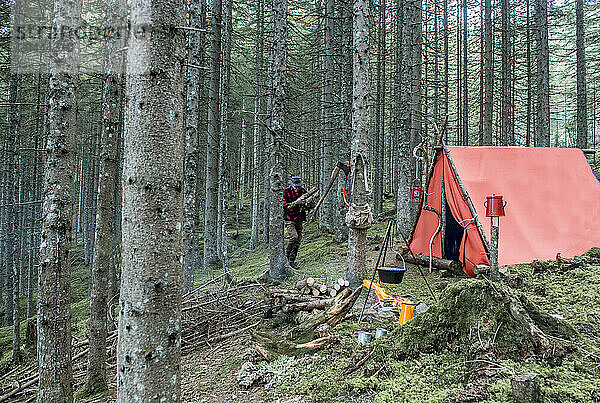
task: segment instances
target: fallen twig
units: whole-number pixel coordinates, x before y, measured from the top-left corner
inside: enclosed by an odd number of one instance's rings
[[[374,352],[376,348],[376,345],[368,354],[351,367],[346,369],[344,372],[345,375],[348,375],[355,371],[359,368],[371,357]]]

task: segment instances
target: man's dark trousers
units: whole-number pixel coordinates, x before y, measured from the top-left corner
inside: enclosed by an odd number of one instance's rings
[[[301,241],[302,237],[302,221],[295,222],[291,221],[285,221],[285,226],[289,239],[286,250],[286,256],[289,262],[295,262],[295,261]]]

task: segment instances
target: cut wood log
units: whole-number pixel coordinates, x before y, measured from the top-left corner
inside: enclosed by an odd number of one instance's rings
[[[320,299],[314,300],[303,302],[293,303],[285,305],[283,309],[284,312],[311,311],[317,309],[324,309],[334,300],[330,299]]]
[[[321,295],[321,294],[318,288],[311,288],[311,292],[314,297],[317,297]]]
[[[298,291],[294,290],[280,289],[272,289],[269,291],[269,295],[273,298],[278,297],[283,297],[287,296],[294,295],[298,296],[301,295]]]
[[[286,295],[279,297],[271,299],[277,305],[286,304],[290,304],[303,302],[322,301],[324,297],[320,296],[315,297],[315,296],[308,294],[301,295]]]
[[[313,196],[318,193],[318,188],[316,187],[312,187],[308,192],[304,194],[293,202],[291,204],[292,207],[297,205],[301,203],[305,203],[305,204],[312,200]]]
[[[307,282],[307,278],[300,280],[296,283],[295,288],[300,291],[304,290],[307,286],[308,288]]]
[[[328,293],[327,292],[327,285],[315,282],[310,288],[313,290],[318,290],[319,294],[319,295]],[[314,292],[313,295],[315,295]]]
[[[340,336],[336,335],[332,335],[328,336],[322,337],[306,343],[296,345],[296,349],[303,349],[313,351],[323,348],[331,344],[340,340]]]
[[[348,280],[344,280],[344,287],[349,287],[350,284]]]
[[[435,258],[435,256],[432,260],[432,267],[436,269],[441,269],[448,270],[454,273],[457,273],[461,271],[461,263],[458,261],[445,259]],[[428,267],[430,262],[430,257],[423,255],[415,255],[414,257],[410,254],[400,256],[399,254],[396,254],[396,259],[401,262],[403,257],[403,260],[409,263],[417,264]]]
[[[335,288],[330,288],[328,291],[329,294],[332,298],[336,296],[338,292]]]
[[[312,287],[315,283],[315,279],[311,277],[308,277],[307,280],[307,285],[308,287]]]
[[[38,379],[37,373],[34,378],[21,385],[19,385],[8,393],[2,396],[0,396],[0,402],[2,402],[7,401],[20,392],[36,383]]]
[[[345,280],[343,278],[339,278],[337,281],[338,285],[341,287],[345,285]]]

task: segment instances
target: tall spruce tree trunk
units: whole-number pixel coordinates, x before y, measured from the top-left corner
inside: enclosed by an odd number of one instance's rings
[[[187,71],[186,127],[185,136],[184,185],[184,206],[183,239],[184,261],[184,275],[183,292],[187,293],[192,290],[194,279],[194,272],[199,265],[199,231],[200,219],[197,200],[198,196],[199,135],[200,95],[201,70],[189,67]],[[188,31],[188,66],[200,66],[203,52],[203,33],[194,31]],[[191,28],[198,29],[202,28],[200,0],[192,0],[188,2],[189,18],[189,24]]]
[[[501,93],[501,128],[500,145],[505,146],[509,145],[509,126],[511,105],[510,94],[510,38],[509,23],[510,19],[509,12],[509,0],[501,0],[502,32],[502,41],[501,45],[502,51],[502,61],[501,70],[502,74]]]
[[[588,144],[587,104],[586,89],[586,64],[585,53],[584,30],[584,4],[583,0],[576,0],[576,46],[577,68],[577,147],[582,148],[587,148]]]
[[[468,7],[467,0],[463,0],[463,64],[464,62],[463,71],[463,105],[462,109],[463,117],[462,127],[463,125],[462,136],[461,146],[469,146],[469,104],[468,100],[469,96],[469,91],[468,74],[469,72],[468,63]]]
[[[252,207],[252,216],[250,248],[254,249],[259,245],[260,227],[260,213],[261,209],[260,198],[261,166],[263,162],[262,155],[263,134],[264,130],[260,122],[262,118],[264,102],[263,99],[264,75],[263,69],[264,51],[264,4],[263,0],[257,0],[257,6],[256,21],[257,29],[255,46],[256,50],[255,81],[255,89],[253,135],[253,144]]]
[[[531,27],[530,18],[530,1],[526,0],[526,67],[527,89],[527,107],[526,130],[526,147],[529,147],[531,145],[531,141],[532,105],[532,90],[531,92],[532,84],[531,59],[531,36],[530,31]]]
[[[340,81],[340,110],[339,114],[340,122],[339,124],[341,129],[338,138],[338,159],[344,162],[348,161],[349,151],[349,142],[352,135],[352,108],[353,88],[352,79],[353,75],[352,38],[353,21],[352,4],[352,0],[341,0],[339,5],[340,27],[340,37],[338,42],[340,49],[341,56]],[[348,236],[348,228],[345,222],[345,216],[348,209],[344,197],[344,188],[348,186],[344,179],[339,178],[337,189],[337,202],[336,233],[335,238],[337,242],[342,242],[347,240]]]
[[[487,145],[489,146],[493,144],[492,134],[493,114],[493,57],[492,48],[493,44],[492,19],[492,4],[491,0],[484,0],[484,79],[484,113],[483,136],[483,141],[481,145]]]
[[[49,88],[48,102],[46,158],[44,177],[44,191],[40,254],[40,271],[38,279],[38,293],[37,344],[39,383],[38,402],[72,402],[71,324],[70,295],[71,273],[71,257],[74,173],[75,169],[76,93],[78,85],[79,41],[75,31],[79,29],[81,12],[81,0],[54,0],[52,31],[63,35],[52,35],[50,45]]]
[[[255,88],[253,135],[253,153],[252,198],[252,207],[250,248],[254,249],[259,245],[260,225],[260,181],[261,177],[260,173],[262,149],[263,129],[260,121],[263,110],[263,84],[264,36],[264,5],[263,0],[257,0],[257,6],[256,21],[257,29],[255,46],[256,50],[255,81]]]
[[[183,215],[184,147],[183,135],[185,32],[177,27],[185,25],[184,1],[142,0],[132,4],[131,32],[127,60],[127,96],[129,104],[126,122],[125,157],[123,177],[123,267],[119,319],[119,337],[117,357],[117,402],[150,401],[179,402],[181,398],[181,298],[183,277],[182,234]]]
[[[108,315],[108,282],[113,253],[113,228],[115,212],[115,198],[118,169],[118,141],[121,124],[121,108],[122,90],[121,86],[123,62],[122,49],[124,45],[122,27],[126,27],[127,17],[125,0],[107,0],[106,5],[106,24],[110,27],[119,27],[104,38],[104,75],[102,105],[102,123],[99,159],[99,183],[97,193],[97,209],[95,231],[95,242],[90,297],[89,346],[87,376],[85,389],[91,394],[107,389],[106,370],[106,346]]]
[[[376,85],[375,114],[375,126],[373,168],[373,212],[380,215],[382,211],[383,185],[383,142],[385,119],[385,107],[384,103],[385,97],[385,83],[384,85],[385,70],[385,0],[379,1],[379,9],[377,25],[377,42]]]
[[[397,16],[401,29],[399,59],[398,74],[399,88],[397,112],[397,136],[398,142],[396,159],[398,166],[398,187],[396,191],[396,217],[398,230],[405,234],[409,231],[412,224],[411,187],[412,165],[412,153],[411,147],[412,141],[411,130],[412,122],[411,101],[413,68],[412,49],[412,29],[410,23],[411,14],[409,2],[402,2],[397,11]]]
[[[240,116],[241,124],[239,155],[239,172],[238,177],[235,181],[237,186],[237,192],[236,221],[239,221],[239,213],[244,207],[245,198],[247,193],[248,174],[248,163],[249,159],[247,155],[248,153],[247,130],[246,119],[244,115]],[[242,110],[245,110],[246,105],[245,98],[242,98]],[[239,230],[239,223],[236,227],[236,230]]]
[[[535,146],[540,147],[550,147],[550,117],[549,94],[549,54],[548,31],[548,15],[547,17],[548,0],[536,0],[536,8],[535,12],[536,22],[536,40],[537,88],[537,97],[535,135]]]
[[[484,142],[483,136],[484,130],[484,61],[485,57],[484,48],[485,38],[484,31],[485,33],[484,16],[483,7],[481,7],[480,18],[480,47],[479,76],[479,119],[478,142],[478,146],[483,146]]]
[[[22,71],[21,60],[21,36],[24,20],[24,1],[16,0],[13,5],[13,14],[14,18],[11,33],[11,66],[8,81],[8,106],[7,124],[8,128],[5,143],[5,154],[6,158],[4,162],[5,172],[5,214],[4,219],[5,266],[8,280],[7,285],[5,312],[5,325],[13,325],[12,359],[17,362],[20,358],[20,308],[19,304],[20,288],[20,275],[19,270],[20,262],[18,258],[19,250],[18,229],[19,213],[16,205],[19,193],[18,176],[19,152],[20,110],[21,76]]]
[[[231,276],[229,272],[229,268],[227,244],[227,220],[230,179],[230,175],[228,141],[229,126],[228,117],[229,106],[231,46],[232,24],[232,0],[223,0],[222,4],[223,10],[223,20],[221,49],[222,61],[221,67],[220,106],[220,137],[219,168],[219,192],[218,196],[219,204],[219,218],[218,222],[219,228],[218,235],[219,255],[223,264],[226,280],[231,280]]]
[[[205,209],[205,190],[207,146],[207,137],[205,134],[207,130],[208,90],[207,80],[209,72],[207,62],[208,58],[207,54],[208,44],[207,42],[208,32],[207,28],[208,22],[207,12],[208,8],[207,0],[199,0],[199,7],[200,32],[198,32],[199,40],[203,50],[200,54],[199,64],[202,68],[200,70],[198,92],[199,105],[198,110],[198,161],[196,199],[196,211],[203,216]],[[203,224],[204,222],[203,217],[198,219],[199,233],[203,233]],[[203,267],[203,261],[200,256],[200,246],[198,246],[199,250],[198,255],[198,265]]]
[[[410,8],[410,19],[409,19],[411,43],[411,54],[410,62],[412,66],[411,89],[411,133],[412,147],[416,146],[422,139],[423,120],[421,87],[422,81],[422,47],[423,43],[422,34],[422,0],[412,0],[409,2]],[[415,162],[413,158],[410,158],[411,163],[411,167],[414,171]],[[411,215],[415,214],[414,208],[415,204],[411,204]]]
[[[212,0],[211,38],[210,63],[210,77],[208,97],[208,123],[207,142],[206,177],[205,184],[206,188],[205,199],[204,229],[203,233],[204,243],[204,269],[214,266],[218,261],[218,195],[219,183],[218,172],[219,158],[220,114],[219,91],[220,87],[221,47],[222,0]]]
[[[399,148],[401,144],[401,118],[403,112],[401,108],[401,86],[403,85],[402,78],[402,53],[403,33],[404,29],[403,22],[403,12],[404,8],[402,0],[396,0],[394,14],[394,29],[395,33],[394,48],[393,79],[393,101],[394,99],[392,138],[394,139],[392,157],[395,162],[400,154]],[[392,192],[394,193],[396,207],[400,196],[398,192],[399,189],[401,165],[394,162],[392,172]]]
[[[359,207],[369,206],[370,198],[367,185],[366,166],[369,153],[369,14],[368,0],[354,0],[353,7],[353,101],[352,128],[351,157],[352,206]],[[366,242],[367,228],[358,228],[350,226],[348,245],[348,256],[346,278],[355,285],[365,272],[366,254]]]
[[[271,65],[271,75],[273,92],[270,119],[270,139],[271,143],[270,166],[270,196],[269,219],[269,246],[270,268],[269,273],[272,278],[279,278],[286,273],[286,265],[284,251],[283,226],[283,191],[285,185],[283,167],[284,118],[284,114],[287,47],[287,0],[273,0],[272,7],[272,29],[273,47]]]
[[[334,140],[333,136],[334,126],[334,98],[333,87],[335,74],[333,44],[334,34],[334,0],[325,0],[323,32],[323,42],[324,52],[322,73],[323,71],[322,103],[321,140],[322,159],[321,186],[325,190],[330,180],[331,174],[334,164]],[[335,208],[334,197],[331,196],[324,199],[319,212],[320,213],[319,226],[330,232],[334,232],[334,210]]]

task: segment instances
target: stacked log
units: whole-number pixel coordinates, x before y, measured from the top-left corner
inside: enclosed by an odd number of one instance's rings
[[[324,284],[317,282],[313,277],[309,277],[304,279],[300,280],[296,283],[295,289],[301,293],[311,294],[312,296],[317,297],[323,296],[332,298],[334,297],[345,288],[349,287],[349,281],[340,278],[328,284]]]
[[[325,309],[332,301],[337,296],[345,289],[349,287],[349,282],[341,278],[327,284],[320,283],[312,277],[308,277],[297,282],[294,289],[271,289],[269,293],[271,309],[273,312],[280,311],[288,313],[295,312],[319,310]]]
[[[274,312],[281,310],[287,313],[305,311],[312,311],[315,309],[325,309],[332,300],[320,295],[316,296],[311,293],[307,294],[302,294],[297,290],[275,289],[271,289],[269,293],[270,295],[270,304]],[[313,288],[312,291],[317,291],[319,288]]]

